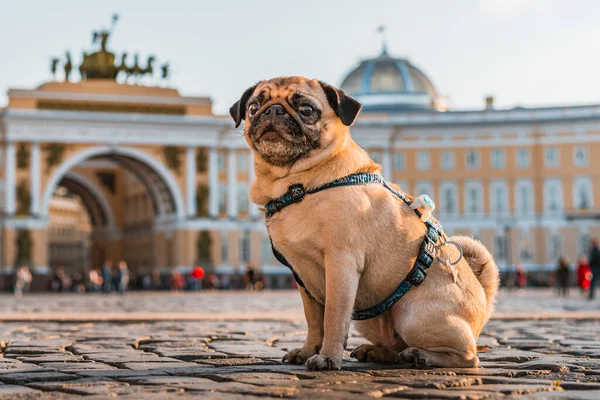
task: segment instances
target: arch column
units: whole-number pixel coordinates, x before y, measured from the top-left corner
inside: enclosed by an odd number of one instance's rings
[[[208,162],[209,160],[208,173],[209,197],[209,216],[214,218],[218,217],[219,213],[219,201],[218,160],[218,151],[216,147],[212,147],[209,149]]]
[[[227,191],[227,214],[229,218],[236,218],[238,213],[237,204],[237,164],[236,166],[237,155],[236,151],[233,147],[228,150],[227,163],[228,161],[227,170],[227,176],[228,180]]]
[[[195,154],[196,148],[191,146],[186,148],[186,191],[187,211],[187,215],[192,217],[196,216],[197,211],[196,198],[196,159]]]
[[[253,152],[249,152],[248,163],[248,180],[249,184],[248,188],[250,189],[250,185],[254,177],[254,157]],[[251,219],[256,219],[259,215],[259,209],[257,205],[252,202],[248,194],[248,198],[249,206],[248,204],[249,215]]]
[[[15,214],[16,210],[16,150],[14,142],[7,142],[6,146],[5,163],[5,201],[4,205],[5,215],[11,216]]]
[[[31,195],[30,212],[32,216],[36,216],[40,214],[41,192],[41,165],[40,142],[33,142],[31,145],[30,168],[30,193]]]

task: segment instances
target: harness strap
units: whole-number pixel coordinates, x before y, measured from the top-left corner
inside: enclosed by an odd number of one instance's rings
[[[426,270],[431,266],[436,255],[436,245],[438,234],[433,226],[428,226],[428,231],[421,245],[418,256],[411,270],[406,277],[388,297],[377,305],[364,309],[353,311],[352,320],[365,320],[373,318],[383,313],[389,309],[395,304],[414,286],[419,286],[425,279],[427,275]]]
[[[382,302],[372,307],[353,311],[352,320],[364,320],[373,318],[384,313],[400,300],[412,287],[420,285],[427,276],[426,271],[432,264],[436,257],[437,251],[437,243],[443,235],[443,227],[438,223],[429,219],[424,222],[427,227],[427,231],[412,269],[394,291]],[[311,194],[328,189],[343,186],[349,186],[364,185],[372,183],[380,183],[409,206],[412,202],[407,196],[388,185],[380,174],[364,173],[357,173],[338,179],[306,192],[301,184],[292,185],[284,195],[279,198],[267,203],[265,214],[268,219],[277,212],[286,207],[302,200],[306,194]],[[274,246],[269,234],[273,254],[278,261],[290,269],[298,285],[302,287],[310,298],[315,300],[285,257]],[[416,209],[414,211],[420,219],[421,212]]]

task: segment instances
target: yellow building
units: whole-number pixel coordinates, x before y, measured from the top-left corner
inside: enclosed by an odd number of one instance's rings
[[[273,258],[260,209],[249,202],[247,192],[253,173],[253,159],[238,131],[234,131],[230,117],[213,115],[211,99],[204,97],[183,97],[173,88],[136,84],[145,80],[144,68],[127,67],[127,63],[115,64],[115,56],[107,48],[109,32],[106,41],[80,65],[81,81],[48,82],[34,89],[10,89],[8,106],[0,112],[0,197],[2,204],[2,268],[25,263],[41,270],[66,264],[77,270],[76,256],[82,258],[80,269],[100,266],[104,260],[126,260],[134,272],[189,267],[199,262],[222,274],[231,274],[247,261],[259,265],[277,287],[291,284],[290,272]],[[563,253],[573,260],[585,252],[589,237],[600,236],[597,201],[600,197],[599,173],[600,105],[495,110],[492,98],[479,110],[451,112],[426,75],[407,60],[394,58],[385,51],[380,56],[361,61],[343,80],[340,86],[364,104],[363,112],[352,130],[353,138],[382,165],[385,178],[398,184],[410,194],[428,193],[437,203],[436,213],[448,232],[470,234],[482,240],[495,254],[502,269],[521,261],[528,268],[548,268]],[[72,227],[72,257],[61,252],[59,234],[66,224]],[[55,197],[64,188],[70,197]],[[80,217],[84,208],[89,228]]]

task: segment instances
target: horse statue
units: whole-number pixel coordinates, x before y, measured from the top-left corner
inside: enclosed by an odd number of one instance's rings
[[[65,81],[69,82],[70,75],[72,68],[72,63],[71,59],[70,52],[66,52],[65,57],[66,55],[66,61],[64,67],[65,77]]]
[[[53,80],[56,80],[56,76],[57,68],[59,62],[59,58],[52,58],[51,61],[51,71],[53,78]]]
[[[161,75],[162,79],[166,81],[169,75],[169,65],[170,64],[166,63],[161,66]]]
[[[140,70],[140,75],[144,75],[149,74],[147,75],[152,75],[153,71],[153,62],[155,61],[155,57],[153,56],[149,56],[147,60],[147,66],[144,68]]]

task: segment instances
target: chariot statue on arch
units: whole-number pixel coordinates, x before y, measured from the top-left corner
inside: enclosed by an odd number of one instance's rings
[[[82,80],[103,79],[116,80],[118,75],[123,71],[126,77],[125,80],[127,82],[132,78],[134,82],[139,82],[140,78],[153,75],[155,57],[151,55],[147,58],[145,67],[139,61],[139,55],[135,53],[134,63],[131,67],[126,64],[128,52],[123,52],[116,64],[117,58],[115,54],[108,49],[108,43],[113,34],[116,24],[119,19],[118,15],[114,13],[109,29],[104,29],[93,32],[92,39],[92,45],[99,45],[99,49],[90,53],[84,51],[79,70]],[[69,82],[69,76],[71,69],[71,62],[68,56],[64,66],[65,74],[65,80]],[[51,72],[55,77],[58,59],[52,59]],[[163,65],[163,80],[167,79]]]

